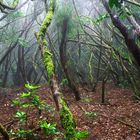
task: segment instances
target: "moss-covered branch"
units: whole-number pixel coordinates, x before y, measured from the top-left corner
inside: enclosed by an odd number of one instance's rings
[[[50,79],[54,73],[54,66],[52,58],[52,55],[47,47],[46,49],[45,47],[43,59],[45,68],[46,69],[48,74],[48,78]]]
[[[46,41],[45,36],[49,26],[51,23],[54,13],[55,6],[56,0],[51,0],[50,2],[50,6],[47,14],[42,24],[38,33],[36,33],[36,37],[39,45],[43,46],[47,46],[48,42]]]
[[[45,45],[46,47],[48,43],[46,39],[45,38],[47,31],[48,28],[51,23],[54,13],[55,6],[56,0],[51,0],[50,2],[50,6],[47,14],[40,28],[39,32],[35,33],[37,40],[37,41],[40,46],[41,51],[43,59],[43,62],[46,70],[48,74],[48,77],[50,80],[53,75],[54,73],[54,63],[53,65],[52,55],[49,49],[48,48],[44,48]]]
[[[65,136],[64,136],[66,140],[79,140],[75,137],[76,135],[76,125],[74,120],[73,115],[67,105],[63,98],[61,98],[60,102],[62,106],[61,110],[60,111],[60,115],[62,127],[64,128],[65,132]]]
[[[77,138],[75,138],[76,131],[76,127],[73,116],[71,112],[63,98],[63,96],[60,91],[56,76],[55,75],[54,63],[53,62],[52,55],[49,49],[46,47],[48,43],[46,39],[45,38],[47,31],[48,28],[51,23],[54,14],[55,4],[56,0],[51,0],[50,3],[50,7],[46,16],[40,28],[39,32],[35,34],[37,39],[37,41],[40,47],[43,59],[43,62],[46,70],[48,74],[48,77],[51,82],[52,90],[55,103],[58,111],[59,111],[60,115],[61,122],[63,129],[64,127],[65,135],[65,139],[68,140],[77,140]]]

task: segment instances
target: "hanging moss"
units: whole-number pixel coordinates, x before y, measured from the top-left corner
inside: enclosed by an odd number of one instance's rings
[[[65,132],[65,139],[68,140],[77,140],[79,139],[75,138],[76,132],[76,125],[72,114],[66,103],[63,98],[61,98],[61,102],[60,100],[62,107],[60,111],[60,116],[62,127],[64,128]]]
[[[52,58],[52,54],[50,52],[48,48],[45,48],[44,53],[44,57],[43,55],[45,69],[47,70],[49,79],[51,78],[54,73],[54,66]]]

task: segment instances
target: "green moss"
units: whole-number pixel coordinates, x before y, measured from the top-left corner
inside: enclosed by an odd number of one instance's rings
[[[65,139],[68,140],[77,140],[79,139],[75,138],[76,132],[76,125],[72,114],[65,101],[63,100],[65,99],[61,99],[61,103],[62,107],[60,111],[60,116],[62,127],[64,128],[65,132]]]
[[[42,41],[43,40],[44,40],[45,35],[47,31],[47,29],[51,22],[54,14],[55,4],[55,0],[51,0],[50,7],[46,16],[40,28],[40,32],[39,30],[38,35]]]
[[[42,24],[40,29],[39,36],[43,39],[47,31],[47,28],[50,24],[53,17],[53,11],[48,11],[48,13]]]
[[[61,106],[60,113],[61,123],[65,131],[65,139],[68,140],[78,140],[76,137],[75,139],[76,131],[75,129],[76,127],[73,116],[66,103],[63,98],[62,96],[60,99],[60,102]],[[44,20],[42,24],[38,33],[35,33],[37,40],[38,43],[41,47],[46,46],[47,46],[48,43],[46,39],[45,38],[45,37],[48,27],[50,24],[52,20],[54,12],[55,5],[55,1],[57,0],[51,0],[50,7],[48,11],[47,15]],[[52,55],[48,48],[42,49],[44,49],[43,52],[43,60],[46,71],[47,69],[49,79],[51,79],[53,75],[55,70],[54,71],[54,66],[53,62]]]
[[[45,48],[43,57],[44,61],[43,59],[45,68],[47,71],[49,79],[51,78],[54,73],[54,66],[52,58],[52,54],[50,52],[48,48]]]
[[[49,45],[48,44],[47,40],[45,38],[46,33],[49,26],[52,20],[54,12],[55,5],[55,1],[57,0],[51,0],[50,5],[50,7],[46,16],[40,28],[39,32],[35,33],[35,35],[37,39],[38,44],[42,47],[45,46]],[[43,53],[43,60],[45,68],[47,71],[49,79],[51,78],[51,77],[54,73],[54,66],[52,58],[52,54],[50,52],[48,48],[44,48],[46,49],[42,48],[44,49],[42,53]]]

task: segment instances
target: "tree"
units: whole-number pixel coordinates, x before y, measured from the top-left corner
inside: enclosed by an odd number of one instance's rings
[[[114,13],[109,6],[106,0],[102,0],[102,2],[106,10],[109,14],[111,18],[112,22],[116,28],[120,31],[124,38],[126,44],[129,50],[132,54],[140,68],[140,48],[137,43],[136,41],[136,37],[139,38],[140,28],[139,24],[136,21],[133,16],[133,15],[126,17],[130,19],[132,26],[134,26],[134,29],[132,30],[133,34],[131,35],[127,27],[119,18],[117,14],[118,13],[114,14]],[[121,6],[122,2],[121,4],[118,0],[113,1],[111,0],[108,2],[110,2],[110,6],[113,7],[115,5],[116,7]]]

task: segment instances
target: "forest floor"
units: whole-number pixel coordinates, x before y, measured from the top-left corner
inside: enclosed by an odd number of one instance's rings
[[[63,91],[68,102],[68,104],[70,108],[74,115],[75,121],[76,119],[77,129],[80,130],[86,130],[90,132],[90,133],[89,137],[84,140],[140,140],[140,102],[137,101],[132,98],[132,94],[133,95],[131,91],[126,89],[116,87],[112,85],[107,85],[106,92],[106,102],[105,104],[101,104],[101,95],[100,86],[98,86],[96,94],[95,92],[88,91],[80,88],[81,95],[83,99],[77,102],[74,100],[73,95],[70,91],[71,90],[66,89]],[[5,95],[1,90],[0,93],[0,123],[1,123],[8,129],[14,127],[14,126],[13,122],[11,125],[12,118],[14,113],[15,113],[16,109],[11,106],[11,100],[17,97],[20,91],[16,90],[8,89],[8,90],[5,97]],[[42,87],[39,92],[40,97],[53,105],[53,100],[50,93],[49,92],[50,90],[46,87]],[[59,118],[57,115],[55,121],[59,122]],[[34,117],[34,115],[31,116]]]

